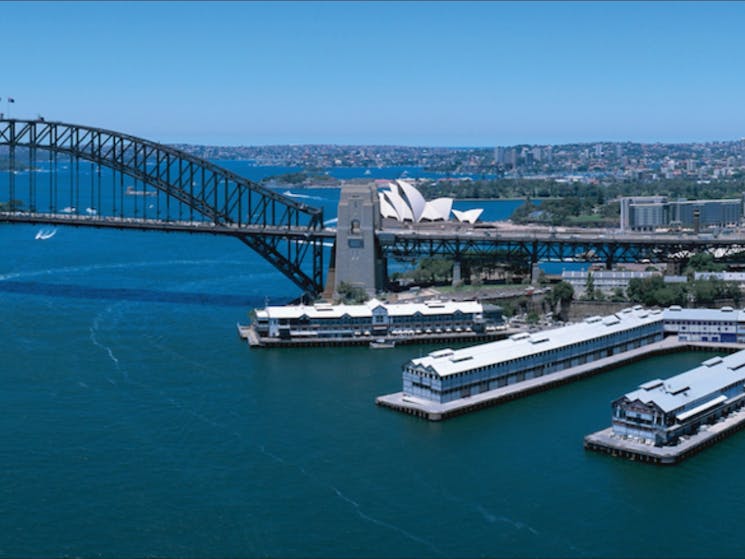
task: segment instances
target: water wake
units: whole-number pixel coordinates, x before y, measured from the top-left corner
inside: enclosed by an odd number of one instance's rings
[[[122,376],[129,381],[129,377],[126,371],[120,365],[120,361],[115,355],[111,347],[100,342],[97,337],[100,327],[100,321],[102,318],[104,313],[108,313],[113,309],[113,305],[107,308],[104,312],[97,315],[94,319],[92,324],[89,328],[91,342],[97,347],[105,351],[110,359],[114,364],[116,370],[121,372]],[[117,384],[114,380],[107,377],[107,380],[112,384]]]
[[[176,260],[132,262],[126,263],[96,264],[77,266],[72,266],[42,270],[4,274],[0,275],[0,281],[28,277],[34,277],[70,273],[89,272],[103,270],[110,270],[147,267],[163,266],[186,265],[207,266],[217,264],[246,265],[246,261],[229,261],[213,259],[204,259],[200,260]]]
[[[50,239],[56,235],[58,229],[40,229],[35,236],[35,240],[46,240]]]
[[[336,493],[339,498],[352,505],[359,516],[365,520],[380,526],[396,531],[412,541],[419,543],[428,547],[434,552],[439,555],[443,555],[442,551],[430,542],[419,537],[397,526],[380,520],[370,516],[363,512],[359,504],[345,495],[334,486],[330,485],[329,487]]]
[[[288,190],[282,193],[285,196],[293,198],[304,199],[323,201],[326,199],[318,196],[307,195],[294,193]]]

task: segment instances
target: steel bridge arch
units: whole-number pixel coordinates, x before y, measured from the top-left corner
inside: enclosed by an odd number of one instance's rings
[[[220,228],[219,234],[235,236],[266,259],[305,292],[314,294],[323,290],[323,236],[323,210],[291,199],[210,162],[171,147],[131,135],[96,127],[41,120],[1,119],[0,124],[0,146],[8,146],[12,160],[15,147],[60,153],[106,167],[143,183],[165,194],[167,200],[173,199],[187,206],[199,215]],[[35,222],[43,221],[33,208],[5,221],[23,221],[23,213],[31,218],[36,214]],[[117,226],[113,224],[87,220],[73,225]],[[301,267],[308,257],[312,258],[312,272],[309,276]],[[149,220],[156,223],[168,220]]]

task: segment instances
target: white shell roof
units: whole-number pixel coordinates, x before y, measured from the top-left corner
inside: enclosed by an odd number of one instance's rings
[[[397,179],[393,182],[388,182],[388,190],[379,191],[380,207],[382,217],[396,219],[400,222],[408,221],[419,222],[423,220],[433,221],[450,219],[451,210],[460,222],[475,223],[484,210],[478,208],[465,211],[452,210],[453,199],[444,197],[430,201],[426,201],[419,191],[412,185],[404,180]]]
[[[416,222],[420,221],[423,212],[424,212],[426,201],[419,191],[406,181],[400,180],[395,181],[403,192],[405,199],[407,200],[412,212],[414,221]]]
[[[391,188],[389,191],[383,191],[384,196],[388,199],[389,203],[393,206],[398,216],[398,221],[403,221],[407,219],[413,221],[414,217],[411,209],[406,201],[401,196],[398,192],[398,188],[394,185],[390,184]]]
[[[440,220],[448,220],[452,207],[453,199],[449,198],[439,198],[426,202],[425,208],[421,217],[422,220],[426,219],[431,221]]]
[[[394,206],[389,202],[383,192],[379,192],[380,208],[381,215],[386,218],[391,218],[398,219],[398,214]]]
[[[483,209],[478,208],[464,211],[452,210],[452,212],[460,222],[475,223],[483,212]]]

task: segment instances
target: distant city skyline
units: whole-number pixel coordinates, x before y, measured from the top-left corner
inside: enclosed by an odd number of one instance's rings
[[[6,53],[0,85],[0,110],[18,118],[38,116],[120,130],[162,142],[213,145],[323,144],[481,147],[605,142],[680,143],[735,140],[745,136],[745,77],[735,64],[745,45],[740,23],[745,20],[745,4],[735,2],[409,2],[2,2]]]

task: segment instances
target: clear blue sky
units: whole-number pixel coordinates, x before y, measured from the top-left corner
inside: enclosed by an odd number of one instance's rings
[[[482,146],[603,140],[678,141],[733,139],[745,136],[745,76],[742,59],[745,48],[745,3],[733,2],[565,2],[416,2],[268,2],[0,3],[4,51],[0,81],[1,111],[6,109],[5,97],[13,95],[12,116],[36,116],[113,128],[161,141],[223,144],[330,143]]]

